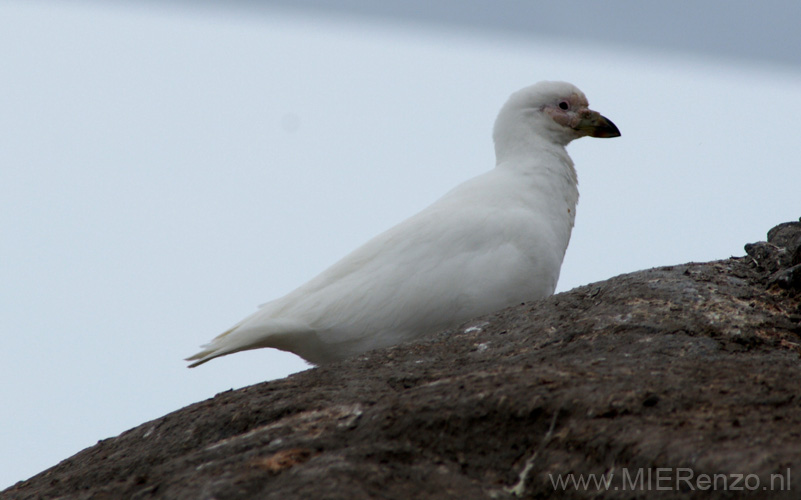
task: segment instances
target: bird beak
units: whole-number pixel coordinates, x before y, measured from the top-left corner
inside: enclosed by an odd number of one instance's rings
[[[622,136],[619,130],[613,122],[594,110],[587,109],[581,112],[581,117],[574,129],[592,137],[601,138],[609,138]]]

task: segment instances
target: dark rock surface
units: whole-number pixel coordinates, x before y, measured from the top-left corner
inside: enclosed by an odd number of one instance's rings
[[[98,443],[40,474],[0,493],[0,498],[141,499],[356,499],[603,498],[738,498],[749,492],[759,498],[799,498],[801,481],[801,222],[792,222],[771,229],[767,242],[746,245],[748,256],[707,263],[691,263],[631,273],[489,315],[423,341],[374,352],[347,361],[215,396]],[[611,478],[609,488],[554,487],[557,473]]]

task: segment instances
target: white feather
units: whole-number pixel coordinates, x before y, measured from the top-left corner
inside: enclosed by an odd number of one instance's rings
[[[193,367],[222,355],[248,349],[271,347],[293,352],[315,364],[339,360],[371,349],[388,346],[454,326],[473,317],[525,301],[546,297],[554,292],[574,221],[578,195],[576,173],[565,148],[567,142],[588,133],[561,126],[544,109],[570,97],[586,104],[583,94],[569,83],[542,82],[513,94],[500,112],[494,129],[497,163],[494,169],[459,185],[426,209],[367,242],[306,284],[283,297],[270,302],[215,339],[191,358]]]

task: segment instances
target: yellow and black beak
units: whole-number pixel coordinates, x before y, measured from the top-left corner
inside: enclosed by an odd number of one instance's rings
[[[573,128],[589,136],[600,138],[611,138],[621,136],[620,131],[613,122],[594,110],[587,110],[582,113],[580,122]]]

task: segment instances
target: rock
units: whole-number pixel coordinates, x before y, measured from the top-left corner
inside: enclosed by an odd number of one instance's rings
[[[669,266],[627,274],[470,321],[461,327],[418,342],[382,350],[278,380],[223,393],[98,443],[53,467],[0,493],[2,499],[65,498],[367,499],[590,498],[646,498],[734,498],[750,493],[760,498],[796,498],[789,487],[801,488],[801,285],[801,222],[790,222],[770,230],[767,241],[746,246],[748,256],[718,261]],[[588,488],[574,488],[568,473],[589,480]]]

